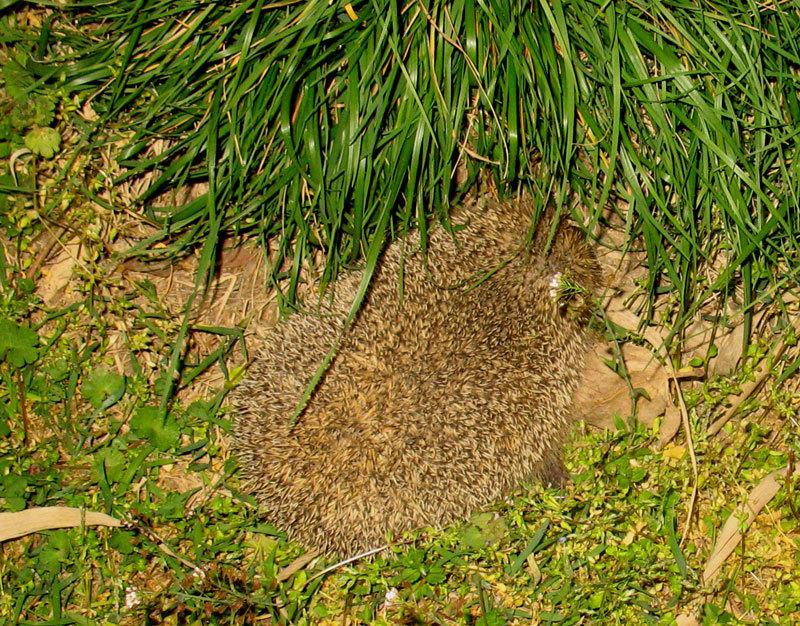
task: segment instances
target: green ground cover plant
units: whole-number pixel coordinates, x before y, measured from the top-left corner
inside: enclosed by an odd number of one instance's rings
[[[61,624],[434,623],[640,623],[671,624],[688,612],[700,623],[792,624],[800,620],[800,497],[791,477],[728,558],[721,581],[709,585],[700,576],[723,523],[767,472],[795,464],[799,453],[796,374],[800,361],[789,322],[796,313],[800,175],[798,171],[800,16],[792,3],[590,2],[279,2],[177,2],[117,0],[105,3],[0,3],[0,79],[0,512],[56,505],[106,512],[125,522],[124,527],[51,529],[0,544],[0,622]],[[530,485],[459,526],[402,537],[385,553],[326,571],[327,563],[302,561],[303,550],[259,515],[253,499],[238,490],[236,464],[227,451],[227,392],[243,374],[248,356],[243,327],[252,315],[208,323],[201,312],[223,296],[231,242],[258,241],[267,259],[259,290],[273,289],[284,311],[358,262],[372,267],[388,239],[439,220],[476,182],[505,195],[527,188],[537,200],[578,216],[589,234],[611,224],[624,235],[621,247],[646,259],[638,314],[665,329],[675,367],[705,364],[680,362],[682,330],[700,310],[725,327],[727,302],[744,311],[744,359],[738,372],[684,387],[688,433],[659,448],[657,430],[623,418],[607,433],[586,428],[567,450],[572,483],[561,491]],[[716,438],[706,430],[766,362],[773,371]],[[784,356],[770,360],[769,331],[784,338]]]

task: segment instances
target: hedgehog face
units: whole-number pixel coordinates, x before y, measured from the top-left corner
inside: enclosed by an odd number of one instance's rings
[[[601,283],[601,271],[593,250],[579,229],[561,224],[558,229],[548,254],[535,253],[525,256],[523,263],[522,297],[529,302],[533,308],[542,314],[554,314],[563,319],[583,325],[588,321],[592,309],[594,296]],[[540,227],[536,243],[543,245],[545,227]]]
[[[556,303],[560,315],[580,323],[587,322],[591,311],[593,297],[601,285],[601,271],[594,252],[581,231],[574,227],[562,225],[556,234],[555,240],[545,262],[546,271],[550,279],[548,286],[550,298]]]
[[[573,226],[560,226],[546,261],[547,267],[553,274],[561,273],[587,291],[592,292],[599,288],[601,283],[601,271],[594,252],[581,231]]]

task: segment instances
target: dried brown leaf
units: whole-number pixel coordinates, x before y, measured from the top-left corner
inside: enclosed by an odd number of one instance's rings
[[[73,527],[102,525],[116,527],[121,526],[121,522],[117,519],[103,513],[88,511],[71,507],[42,507],[28,509],[18,512],[8,512],[0,513],[0,542],[20,537],[44,530]]]
[[[614,359],[606,343],[598,342],[586,360],[581,381],[575,399],[576,413],[589,423],[599,427],[607,428],[613,425],[614,416],[626,416],[631,414],[633,407],[630,388],[623,378],[609,368],[606,362]],[[636,401],[637,418],[644,423],[649,425],[670,406],[667,390],[667,374],[661,365],[646,348],[629,344],[621,347],[622,356],[630,376],[631,388],[643,391],[645,395],[639,394]]]
[[[37,282],[37,291],[47,305],[52,306],[60,303],[61,297],[73,276],[74,270],[82,261],[81,256],[84,252],[81,247],[81,243],[79,237],[75,237],[61,247],[54,259],[44,264],[41,270],[41,277]]]

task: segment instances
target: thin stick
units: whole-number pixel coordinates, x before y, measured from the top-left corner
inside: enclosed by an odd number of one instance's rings
[[[306,566],[309,563],[320,555],[319,551],[311,551],[299,557],[279,572],[276,578],[277,582],[282,582],[286,580],[299,570]]]
[[[755,392],[759,389],[772,372],[772,368],[767,365],[767,356],[764,361],[758,368],[758,374],[755,380],[742,385],[742,392],[734,398],[733,405],[706,430],[711,435],[716,435],[734,415],[745,401]],[[772,357],[773,364],[780,359],[787,346],[785,337],[777,347]],[[795,335],[800,334],[800,318],[791,324]]]
[[[174,558],[186,567],[192,570],[193,574],[201,579],[205,578],[205,571],[200,567],[191,561],[176,552],[154,531],[137,520],[125,521],[148,537],[163,553]]]
[[[306,584],[317,578],[321,577],[343,566],[353,562],[376,554],[388,548],[389,544],[384,545],[353,556],[328,567],[319,572],[308,579]]]
[[[58,230],[54,231],[48,228],[45,232],[45,238],[38,251],[34,259],[26,273],[27,278],[34,279],[38,271],[45,263],[55,247],[58,245],[63,245],[59,238],[64,235],[68,230],[61,226]],[[46,222],[45,227],[47,228]]]

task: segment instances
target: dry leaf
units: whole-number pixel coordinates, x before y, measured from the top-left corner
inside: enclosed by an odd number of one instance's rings
[[[682,420],[681,412],[675,405],[667,405],[660,427],[659,434],[659,445],[662,447],[672,440],[681,428]]]
[[[686,447],[681,445],[667,445],[662,451],[662,457],[666,459],[680,460],[684,455],[686,451]]]
[[[680,426],[680,413],[673,405],[669,396],[669,374],[655,356],[663,345],[663,338],[659,330],[652,326],[639,329],[642,320],[625,306],[623,295],[615,295],[607,300],[605,307],[607,318],[615,324],[633,333],[639,332],[651,346],[652,350],[645,347],[628,344],[621,346],[621,354],[630,378],[630,385],[607,366],[605,362],[613,360],[611,350],[602,342],[597,343],[586,360],[582,378],[575,401],[577,412],[591,424],[605,428],[611,427],[615,415],[624,417],[632,414],[631,388],[637,390],[636,409],[637,419],[647,425],[651,425],[658,416],[665,415],[659,438],[662,446],[672,438]]]
[[[787,345],[784,339],[775,349],[771,358],[766,358],[759,364],[754,373],[755,379],[744,383],[739,394],[730,398],[731,405],[722,416],[717,419],[708,427],[707,432],[712,435],[717,434],[738,410],[741,405],[759,388],[772,373],[770,364],[780,359]],[[800,328],[800,316],[794,320],[792,324],[796,335]]]
[[[0,542],[19,537],[44,530],[73,527],[100,525],[118,527],[122,525],[119,520],[103,513],[88,511],[71,507],[41,507],[28,509],[18,512],[8,512],[0,513]]]
[[[81,116],[86,120],[91,122],[96,121],[100,118],[92,106],[91,101],[86,101],[83,105],[81,111]]]
[[[317,551],[311,551],[304,554],[297,558],[291,563],[282,569],[278,574],[276,579],[279,583],[287,580],[297,572],[307,566],[312,561],[320,555]]]
[[[75,237],[64,245],[54,259],[43,266],[41,271],[42,275],[37,282],[37,291],[47,305],[57,304],[59,297],[70,282],[75,268],[81,261],[82,250],[79,238]]]
[[[718,536],[717,541],[707,562],[702,577],[703,582],[707,584],[713,581],[717,576],[723,564],[741,540],[744,533],[761,510],[775,495],[781,487],[780,478],[786,476],[788,472],[788,467],[772,472],[763,478],[755,488],[751,491],[745,504],[737,507],[728,518]]]
[[[686,365],[672,374],[661,365],[667,356],[665,349],[666,329],[652,325],[644,325],[636,312],[644,306],[646,297],[639,285],[648,272],[646,254],[629,250],[623,254],[629,236],[619,213],[610,205],[606,211],[605,226],[595,233],[601,244],[598,248],[598,260],[603,271],[606,290],[601,306],[610,322],[644,339],[649,348],[624,345],[621,350],[630,379],[630,385],[606,366],[603,360],[611,360],[610,351],[602,344],[597,344],[586,360],[581,382],[575,401],[576,413],[589,423],[602,428],[612,428],[615,416],[626,417],[633,413],[630,387],[643,390],[648,397],[638,397],[636,409],[638,419],[649,426],[658,415],[665,415],[660,427],[659,440],[662,446],[671,440],[682,426],[681,413],[672,402],[669,382],[673,376],[678,380],[730,373],[737,365],[742,349],[744,333],[743,315],[729,302],[723,311],[713,299],[697,312],[694,322],[685,328],[680,362],[687,365],[695,356],[708,361],[702,369]],[[653,319],[669,319],[673,304],[668,297],[658,297],[654,304]],[[709,278],[714,279],[724,265],[724,259],[718,258],[707,270]],[[754,316],[754,329],[760,325],[764,318],[762,313]],[[721,315],[727,320],[727,327],[714,323]],[[714,357],[708,356],[712,341],[717,350]]]
[[[651,325],[642,327],[642,319],[625,306],[623,296],[616,296],[607,302],[605,310],[607,318],[615,324],[627,330],[632,333],[638,334],[646,340],[657,354],[662,352],[666,335],[661,332],[657,327]]]
[[[708,359],[707,368],[707,376],[722,375],[727,375],[733,372],[737,365],[742,354],[744,339],[744,318],[735,311],[728,311],[728,316],[736,324],[731,328],[723,327],[701,317],[686,328],[683,349],[683,361],[688,361],[695,357],[705,359],[712,341],[717,350],[716,355]],[[765,311],[753,315],[753,328],[757,328],[764,318]]]
[[[631,390],[623,379],[606,365],[606,361],[613,360],[613,355],[605,343],[599,341],[586,359],[581,380],[575,398],[575,408],[578,416],[595,426],[607,428],[612,426],[614,416],[626,417],[632,413]],[[631,387],[645,391],[647,397],[639,395],[637,399],[637,418],[648,426],[670,406],[667,394],[667,374],[661,365],[646,348],[628,344],[621,347],[622,354],[631,379]]]

